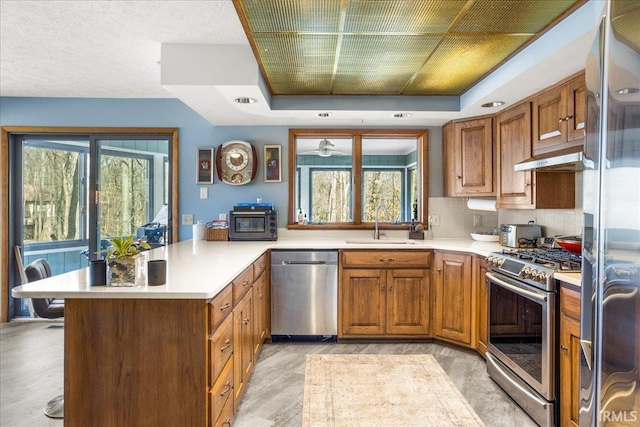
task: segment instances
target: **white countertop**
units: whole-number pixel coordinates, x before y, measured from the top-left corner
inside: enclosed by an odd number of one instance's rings
[[[28,298],[57,297],[62,298],[126,298],[149,299],[161,298],[174,299],[210,299],[216,295],[240,273],[268,249],[350,249],[403,250],[434,249],[465,252],[486,256],[491,252],[501,251],[499,243],[474,241],[469,239],[439,239],[419,241],[411,241],[411,244],[399,243],[368,244],[364,243],[347,243],[344,239],[332,238],[328,239],[308,238],[287,238],[272,242],[238,242],[186,241],[145,252],[148,260],[167,259],[167,284],[159,286],[117,287],[88,286],[88,268],[81,269],[13,288],[12,293],[13,297]],[[580,274],[576,273],[557,275],[558,279],[574,284],[580,285]]]

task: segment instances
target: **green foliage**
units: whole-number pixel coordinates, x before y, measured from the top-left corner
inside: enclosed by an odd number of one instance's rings
[[[131,235],[125,238],[121,237],[117,237],[110,240],[111,248],[98,252],[102,253],[106,252],[106,259],[121,259],[135,256],[141,252],[140,248],[146,249],[150,249],[150,245],[144,241],[138,242],[134,241],[133,236]]]

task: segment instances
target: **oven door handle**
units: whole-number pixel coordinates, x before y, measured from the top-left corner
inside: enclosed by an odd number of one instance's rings
[[[516,286],[501,279],[496,276],[491,272],[487,272],[486,277],[498,284],[518,294],[532,298],[537,300],[546,302],[547,300],[546,295],[541,295],[537,293],[524,289],[518,286]]]
[[[534,401],[539,405],[546,409],[548,404],[548,403],[532,393],[524,387],[513,380],[510,374],[502,369],[494,359],[494,356],[490,352],[486,352],[486,356],[490,361],[494,368],[499,371],[506,380],[528,397]]]

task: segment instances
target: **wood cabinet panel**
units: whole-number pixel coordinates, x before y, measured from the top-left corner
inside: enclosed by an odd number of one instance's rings
[[[253,284],[254,280],[254,274],[253,265],[250,265],[239,275],[233,280],[233,296],[234,304],[237,305],[247,291],[251,289],[251,285]]]
[[[455,196],[487,196],[494,195],[493,174],[493,151],[492,118],[485,118],[455,123],[454,128],[454,153],[456,192]]]
[[[341,264],[346,268],[360,267],[389,268],[430,268],[432,253],[428,251],[417,251],[405,250],[393,251],[363,250],[354,251],[344,250],[342,254]]]
[[[82,299],[71,298],[65,301],[65,369],[64,386],[65,404],[64,425],[74,427],[96,426],[155,425],[205,426],[207,421],[207,324],[208,314],[206,300]],[[176,404],[177,395],[181,403]]]
[[[341,295],[343,304],[341,328],[343,335],[380,335],[385,333],[386,287],[386,270],[360,269],[344,269],[342,276],[342,291]]]
[[[566,83],[552,89],[534,98],[532,102],[533,112],[533,153],[538,154],[553,151],[583,144],[585,132],[586,102],[585,104],[586,94],[584,76],[580,76]]]
[[[253,263],[253,274],[255,279],[256,279],[266,270],[268,261],[268,256],[266,253],[262,255]]]
[[[262,274],[256,281],[253,286],[254,313],[253,317],[255,321],[254,330],[254,358],[257,356],[265,340],[269,334],[269,316],[270,304],[269,279],[266,274]]]
[[[440,252],[436,252],[435,258],[434,289],[433,308],[434,306],[433,332],[435,336],[456,341],[463,344],[471,345],[471,333],[472,291],[471,256],[460,254]]]
[[[425,269],[407,270],[401,269],[387,270],[386,325],[386,334],[415,335],[424,335],[429,333],[429,271]]]
[[[228,316],[214,334],[210,342],[210,385],[212,386],[220,374],[223,368],[231,357],[233,353],[234,349],[233,323],[232,316]]]
[[[209,334],[212,334],[214,330],[227,315],[231,313],[233,307],[232,286],[226,286],[209,304]]]
[[[486,277],[487,267],[486,258],[477,256],[473,258],[474,266],[474,280],[476,296],[476,349],[483,355],[486,353],[488,340],[488,285]]]
[[[210,391],[210,419],[214,422],[218,419],[228,399],[233,400],[233,378],[234,374],[233,365],[233,359],[229,359],[225,365],[219,377]]]
[[[235,411],[234,410],[235,402],[232,396],[226,402],[217,420],[214,425],[216,427],[230,427],[234,418]]]
[[[252,320],[253,314],[253,292],[247,292],[234,309],[233,313],[234,337],[234,413],[237,409],[253,366],[253,324]]]
[[[560,390],[559,400],[560,412],[560,425],[576,427],[579,425],[579,403],[580,381],[580,359],[581,355],[580,338],[580,292],[575,288],[571,288],[562,284],[560,288],[560,352],[559,372]]]
[[[533,208],[534,204],[533,193],[534,175],[533,171],[514,171],[515,164],[531,157],[531,116],[529,103],[525,103],[499,114],[496,118],[496,138],[498,165],[498,177],[497,206],[501,208],[526,207]]]

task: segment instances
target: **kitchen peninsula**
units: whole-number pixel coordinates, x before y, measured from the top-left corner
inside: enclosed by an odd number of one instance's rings
[[[282,239],[275,242],[224,242],[186,241],[147,252],[147,258],[168,260],[167,283],[163,286],[127,288],[90,287],[87,268],[14,288],[13,295],[22,298],[55,296],[65,298],[65,426],[100,425],[220,425],[232,419],[261,343],[268,334],[255,338],[268,322],[269,306],[261,313],[256,307],[268,300],[268,263],[265,255],[269,249],[333,249],[401,251],[407,250],[459,252],[483,257],[502,248],[497,243],[477,242],[464,239],[442,239],[390,244],[356,244],[337,239]],[[558,279],[579,284],[579,274],[566,274]],[[253,321],[248,333],[242,331]],[[231,388],[236,399],[229,399]]]

